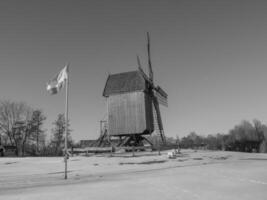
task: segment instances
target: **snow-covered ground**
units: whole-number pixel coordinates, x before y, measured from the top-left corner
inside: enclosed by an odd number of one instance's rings
[[[94,200],[103,199],[129,200],[136,199],[141,200],[145,199],[158,200],[158,199],[181,200],[197,199],[204,200],[210,199],[245,200],[267,200],[267,154],[242,153],[232,152],[221,152],[182,150],[182,154],[178,155],[176,159],[167,159],[167,152],[162,152],[162,156],[158,156],[156,152],[136,153],[135,158],[128,154],[120,154],[111,156],[107,154],[85,157],[71,157],[69,160],[69,175],[68,180],[64,180],[64,165],[63,158],[56,157],[52,158],[0,158],[0,200],[18,199],[33,200],[62,199],[66,200],[71,199],[90,199]]]

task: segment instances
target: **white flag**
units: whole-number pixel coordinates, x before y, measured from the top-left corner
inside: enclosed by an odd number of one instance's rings
[[[64,85],[66,81],[68,78],[68,66],[65,66],[53,79],[48,82],[46,87],[47,91],[51,94],[57,94]]]

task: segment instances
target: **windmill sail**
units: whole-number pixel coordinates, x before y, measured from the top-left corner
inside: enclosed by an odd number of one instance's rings
[[[167,96],[168,96],[166,92],[158,86],[157,86],[154,91],[154,95],[157,99],[159,104],[163,105],[164,106],[168,107],[168,103]]]
[[[137,58],[138,68],[142,70],[142,68],[139,56],[137,54]]]
[[[150,37],[148,31],[147,34],[147,45],[148,57],[148,61],[149,73],[149,77],[152,82],[153,82],[153,74],[151,60],[150,45]]]
[[[152,102],[152,110],[154,131],[158,132],[160,135],[163,142],[164,143],[166,143],[165,135],[164,134],[163,125],[160,112],[159,105],[159,104],[163,105],[167,107],[168,105],[167,97],[168,97],[167,93],[160,87],[159,86],[155,87],[153,80],[153,73],[151,61],[150,42],[150,37],[148,31],[147,34],[147,43],[148,63],[148,68],[149,76],[147,76],[142,67],[140,61],[139,57],[137,55],[137,60],[138,68],[142,75],[145,80],[147,81],[148,85],[148,94],[151,98]]]
[[[159,107],[159,103],[156,97],[154,97],[153,100],[153,106],[154,104],[153,109],[154,107],[153,112],[154,128],[155,131],[159,132],[160,135],[163,142],[164,144],[166,141],[166,140],[163,129],[163,125],[162,121]]]
[[[138,55],[137,57],[138,69],[141,73],[143,77],[146,81],[148,81],[152,88],[154,88],[153,82],[151,81],[144,71],[141,65],[141,63]]]

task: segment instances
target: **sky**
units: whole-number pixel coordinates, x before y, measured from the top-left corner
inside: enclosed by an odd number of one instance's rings
[[[226,133],[243,119],[252,120],[256,118],[267,124],[267,6],[267,1],[227,0],[145,0],[80,1],[78,0],[50,1],[30,0],[18,1],[0,1],[0,100],[23,101],[35,108],[42,109],[47,118],[44,127],[49,135],[52,128],[52,122],[56,120],[58,113],[64,113],[65,99],[64,91],[52,96],[47,93],[45,87],[48,80],[52,78],[64,67],[66,63],[70,63],[69,115],[72,132],[72,138],[76,141],[83,139],[96,139],[99,135],[99,121],[106,116],[106,104],[102,94],[108,74],[137,70],[136,54],[140,56],[143,67],[147,72],[146,31],[150,31],[151,41],[151,52],[155,83],[163,88],[168,94],[169,107],[161,107],[162,118],[166,136],[173,137],[182,137],[193,131],[201,135],[221,133]]]

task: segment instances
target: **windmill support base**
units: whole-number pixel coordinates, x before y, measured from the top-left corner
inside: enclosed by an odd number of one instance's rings
[[[120,140],[119,144],[117,145],[116,146],[117,149],[123,149],[127,151],[135,151],[140,150],[153,149],[153,145],[147,138],[142,135],[138,134],[132,134],[130,135],[121,137]],[[143,145],[146,143],[145,142],[149,144],[147,147],[147,145]]]
[[[100,136],[96,141],[91,147],[93,148],[93,147],[101,150],[102,148],[105,149],[109,147],[112,147],[113,151],[118,151],[122,149],[126,151],[133,151],[131,152],[138,151],[143,151],[147,149],[154,149],[154,147],[152,143],[143,135],[145,134],[131,134],[127,135],[111,136],[109,135],[107,130],[105,129]],[[116,138],[115,140],[113,139]]]

